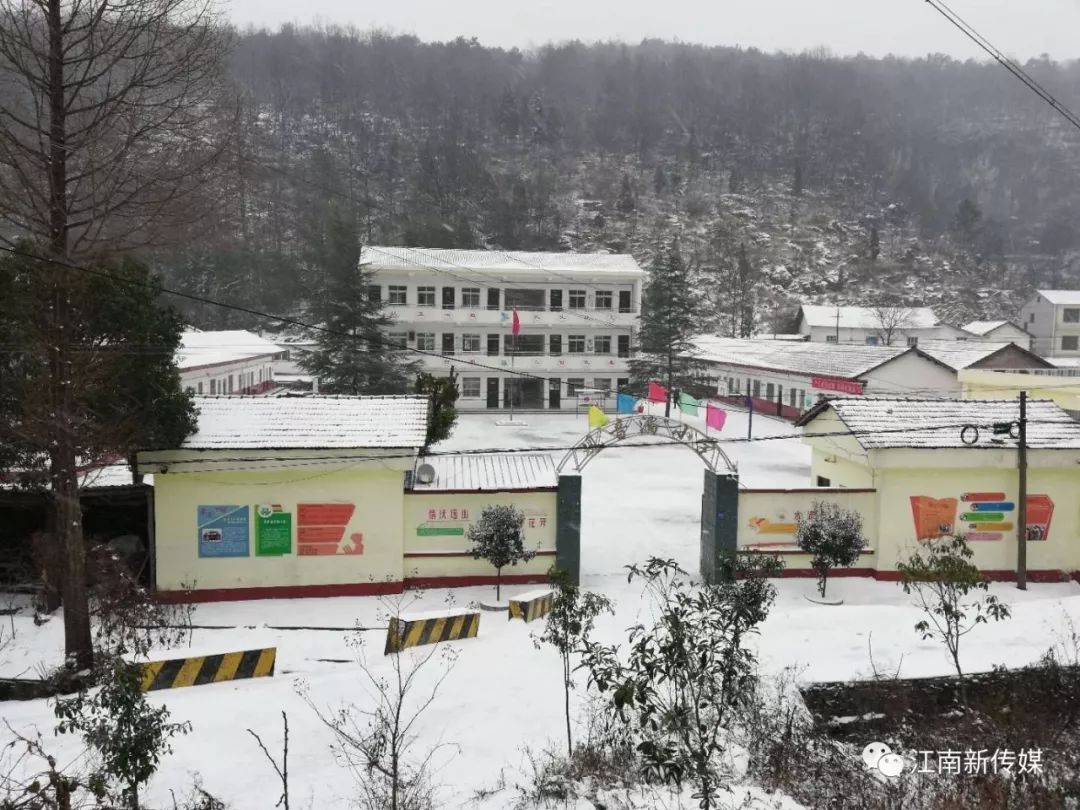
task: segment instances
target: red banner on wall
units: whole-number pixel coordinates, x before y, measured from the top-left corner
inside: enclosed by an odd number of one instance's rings
[[[821,377],[812,377],[811,382],[813,388],[823,390],[836,391],[844,393],[859,395],[863,394],[863,383],[857,381],[836,379]]]

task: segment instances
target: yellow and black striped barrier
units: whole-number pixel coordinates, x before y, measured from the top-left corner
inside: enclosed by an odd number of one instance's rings
[[[231,653],[183,658],[145,663],[141,665],[142,674],[141,691],[153,691],[163,689],[194,686],[240,679],[273,676],[276,658],[276,647]]]
[[[543,590],[520,595],[509,600],[508,619],[521,618],[527,623],[543,617],[549,613],[553,604],[553,592],[549,590]]]
[[[453,640],[477,637],[480,618],[479,611],[450,611],[438,616],[410,619],[406,617],[390,617],[384,654],[396,653],[407,648]]]

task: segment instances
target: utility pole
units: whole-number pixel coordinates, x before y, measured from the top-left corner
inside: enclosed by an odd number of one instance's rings
[[[754,409],[752,396],[748,394],[746,398],[748,409],[748,440],[752,440],[752,422]]]
[[[1019,493],[1017,507],[1018,518],[1017,523],[1017,587],[1021,590],[1027,590],[1027,503],[1027,452],[1026,439],[1027,417],[1026,413],[1027,391],[1021,391],[1019,395],[1018,450],[1018,465]]]
[[[836,317],[836,324],[835,333],[836,343],[839,344],[840,328],[840,320],[841,314],[839,305],[837,306]]]

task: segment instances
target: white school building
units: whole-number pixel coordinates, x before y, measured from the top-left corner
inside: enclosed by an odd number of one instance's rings
[[[459,379],[458,410],[504,409],[512,405],[523,410],[572,409],[579,405],[582,392],[601,392],[597,399],[604,405],[604,393],[629,384],[629,363],[639,321],[642,287],[646,274],[629,254],[548,253],[434,249],[367,246],[361,251],[360,266],[372,273],[374,295],[379,296],[396,321],[387,336],[406,347],[434,354],[417,356],[425,371],[444,376],[453,368]],[[512,334],[512,316],[516,309],[521,327],[516,340]]]

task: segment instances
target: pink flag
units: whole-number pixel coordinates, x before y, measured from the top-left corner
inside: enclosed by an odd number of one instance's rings
[[[647,399],[651,402],[666,402],[668,398],[668,391],[665,387],[650,381],[648,385],[648,390]]]
[[[718,431],[722,429],[726,421],[726,411],[725,411],[711,403],[707,403],[706,412],[706,423],[707,427],[712,428]]]
[[[513,310],[512,325],[512,333],[515,337],[519,335],[520,329],[520,322],[518,314],[516,309]]]

